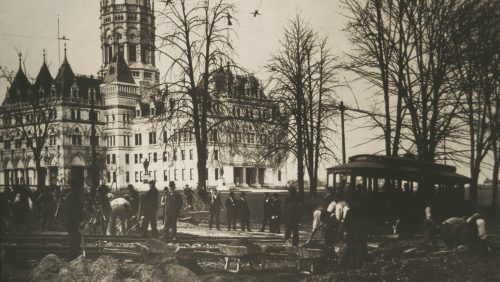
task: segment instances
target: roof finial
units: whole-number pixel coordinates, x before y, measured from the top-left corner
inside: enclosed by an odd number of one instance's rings
[[[19,62],[19,66],[21,69],[22,61],[22,52],[20,51],[18,51]]]
[[[46,49],[43,49],[43,63],[46,64]]]
[[[65,41],[64,46],[64,57],[66,60],[67,52],[67,45]]]

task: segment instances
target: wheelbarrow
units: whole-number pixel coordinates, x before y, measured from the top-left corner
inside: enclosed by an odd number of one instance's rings
[[[254,262],[258,267],[259,265],[261,270],[265,268],[265,257],[264,252],[260,251],[261,252],[250,251],[247,246],[236,246],[220,244],[219,249],[224,256],[225,264],[224,270],[228,272],[234,273],[238,273],[242,266],[242,262],[247,261],[251,269],[255,269],[254,266]],[[236,262],[236,268],[229,268],[232,260]]]
[[[293,247],[290,249],[292,255],[295,259],[296,263],[296,267],[299,272],[305,267],[309,267],[309,273],[314,274],[322,272],[326,272],[335,266],[335,257],[330,254],[330,255],[322,249],[311,248],[303,247]]]

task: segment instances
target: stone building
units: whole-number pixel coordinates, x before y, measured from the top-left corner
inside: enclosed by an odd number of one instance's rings
[[[84,180],[88,178],[88,171],[87,167],[91,161],[91,154],[90,137],[91,127],[90,116],[92,95],[95,102],[95,110],[99,120],[96,127],[98,145],[102,145],[103,138],[102,123],[99,116],[102,110],[101,96],[99,90],[100,80],[95,78],[75,75],[67,58],[65,49],[64,60],[58,71],[57,76],[53,79],[44,60],[34,83],[29,81],[21,66],[21,57],[18,70],[8,91],[0,109],[0,162],[2,166],[0,173],[0,186],[24,185],[35,186],[37,177],[36,160],[30,145],[39,138],[44,139],[40,159],[43,173],[47,174],[46,183],[77,185],[69,180],[78,181],[78,185],[82,185]],[[98,146],[98,153],[100,160],[104,158],[105,147]],[[44,122],[44,117],[50,116],[50,122]]]
[[[101,0],[101,35],[102,61],[98,79],[74,75],[66,56],[54,81],[44,63],[38,77],[47,84],[53,93],[61,97],[53,126],[62,138],[50,138],[42,164],[49,172],[48,183],[67,179],[90,186],[89,167],[91,163],[90,128],[90,94],[94,93],[94,105],[98,120],[96,129],[99,140],[97,148],[102,181],[114,188],[122,188],[129,184],[145,189],[144,181],[155,179],[159,188],[167,186],[169,181],[176,181],[178,188],[184,185],[197,186],[197,153],[194,137],[182,115],[177,122],[163,122],[163,118],[171,106],[180,101],[174,96],[162,100],[159,86],[159,71],[156,67],[154,51],[155,26],[154,3],[148,0]],[[261,155],[261,149],[275,138],[266,125],[279,116],[277,109],[264,94],[258,80],[251,75],[234,75],[229,67],[221,67],[217,72],[213,87],[220,95],[225,117],[231,117],[231,125],[223,128],[213,128],[209,133],[207,170],[208,174],[207,182],[198,186],[226,188],[238,186],[242,188],[270,186],[284,186],[286,182],[284,174]],[[12,101],[12,93],[36,89],[38,83],[31,84],[20,67],[15,79],[2,106],[0,130],[3,137],[0,143],[0,160],[3,165],[0,177],[0,185],[34,183],[32,158],[26,144],[21,141],[19,125],[14,120],[18,113]],[[146,172],[144,164],[146,160],[149,164]],[[212,114],[211,119],[222,118]]]

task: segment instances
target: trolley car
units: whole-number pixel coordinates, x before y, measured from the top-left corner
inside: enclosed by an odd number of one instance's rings
[[[394,218],[394,213],[399,213],[411,218],[411,221],[418,221],[422,219],[425,206],[432,205],[435,217],[441,219],[452,216],[461,216],[471,212],[469,203],[465,199],[464,186],[470,182],[469,178],[457,173],[454,166],[439,164],[418,160],[409,156],[403,157],[394,157],[364,154],[350,157],[348,163],[335,166],[327,169],[327,187],[347,194],[354,191],[368,196],[374,216],[378,216],[378,220],[390,221],[390,217]]]

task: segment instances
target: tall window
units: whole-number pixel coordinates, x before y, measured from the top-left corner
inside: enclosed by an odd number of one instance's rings
[[[219,178],[219,172],[218,168],[215,168],[215,180],[218,180]]]
[[[129,164],[129,154],[125,154],[125,163],[128,164]]]
[[[191,168],[190,171],[190,180],[194,180],[193,172],[193,168]]]
[[[116,164],[116,155],[114,154],[112,154],[112,164]]]
[[[163,134],[163,143],[167,143],[168,141],[168,136],[167,131],[164,131]]]
[[[181,159],[184,160],[185,160],[185,150],[181,150]]]
[[[135,145],[138,146],[142,145],[142,136],[139,132],[138,134],[135,134]]]
[[[149,135],[149,144],[156,144],[156,132],[150,132]]]
[[[278,181],[281,181],[282,175],[281,174],[281,170],[278,170]]]
[[[168,181],[168,170],[164,170],[164,175],[163,179],[164,181]]]
[[[177,150],[175,148],[173,151],[173,161],[177,161],[177,153],[176,155]]]
[[[192,160],[193,160],[193,149],[190,149],[189,152],[189,159]]]
[[[82,145],[82,134],[79,129],[80,128],[75,128],[71,137],[72,139],[72,145]]]
[[[185,169],[182,169],[181,174],[182,172],[181,176],[182,178],[180,179],[185,180]]]
[[[128,183],[130,182],[130,176],[128,170],[125,174],[127,184]]]
[[[219,160],[219,157],[218,150],[214,150],[214,160]]]
[[[138,155],[136,154],[134,154],[134,163],[137,164],[138,162]]]
[[[153,162],[157,162],[157,154],[155,151],[153,154]]]
[[[129,61],[131,62],[135,62],[137,59],[137,55],[136,57],[137,52],[137,48],[135,44],[129,44]]]

